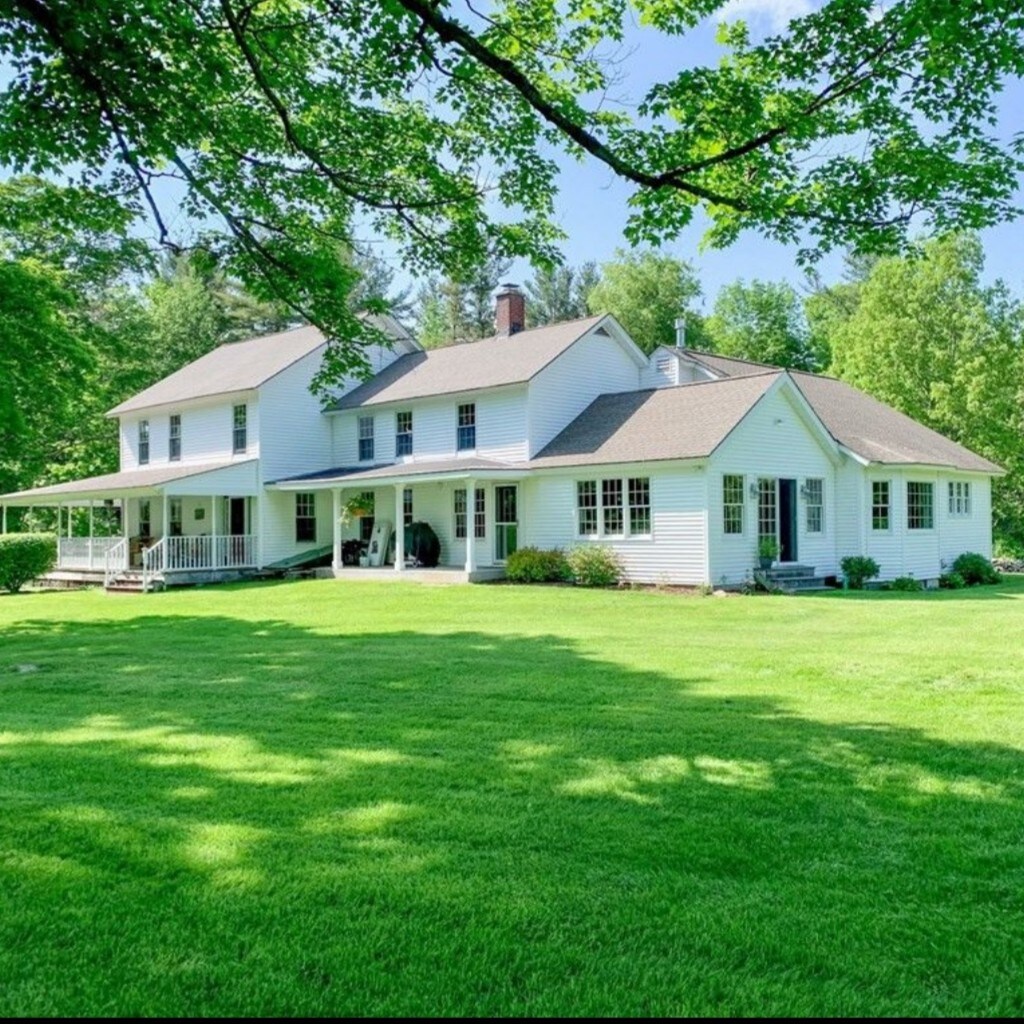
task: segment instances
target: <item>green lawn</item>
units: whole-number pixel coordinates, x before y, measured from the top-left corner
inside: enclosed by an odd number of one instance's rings
[[[1014,1015],[1024,1012],[1024,580],[977,592],[703,600],[658,593],[306,582],[184,591],[160,595],[36,594],[0,598],[0,1015],[29,1014],[873,1014]]]

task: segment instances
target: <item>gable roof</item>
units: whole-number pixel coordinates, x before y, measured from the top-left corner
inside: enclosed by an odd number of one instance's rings
[[[549,467],[702,458],[711,454],[782,374],[778,369],[757,376],[693,383],[671,387],[603,395],[598,398],[531,460],[531,467],[542,468]]]
[[[471,343],[454,345],[405,355],[328,407],[329,412],[407,400],[472,391],[527,382],[584,335],[599,325],[605,314],[554,324],[519,332],[510,336],[498,336]]]
[[[731,377],[755,375],[768,371],[776,371],[782,368],[767,364],[695,350],[681,349],[677,352],[681,358],[688,358],[692,361],[720,376]]]
[[[836,441],[865,460],[886,464],[932,465],[985,473],[1002,473],[998,465],[840,380],[795,370],[790,375],[819,418]]]
[[[199,398],[255,389],[297,361],[326,344],[325,336],[315,327],[308,326],[238,342],[225,343],[164,378],[110,410],[107,416],[115,416],[150,407],[171,404]]]

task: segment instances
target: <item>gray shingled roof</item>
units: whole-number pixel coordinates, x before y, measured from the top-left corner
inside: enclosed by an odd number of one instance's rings
[[[225,343],[166,377],[112,409],[107,415],[115,416],[150,407],[177,403],[197,398],[250,390],[258,387],[297,361],[325,344],[325,337],[316,327],[306,326],[283,332],[233,343]]]
[[[919,464],[941,466],[967,471],[1002,473],[999,466],[846,383],[832,378],[801,372],[791,372],[793,380],[832,436],[841,444],[863,458],[883,464]]]
[[[524,463],[511,463],[478,458],[454,458],[379,465],[372,467],[342,467],[276,480],[274,484],[292,484],[337,481],[341,484],[378,481],[426,475],[444,474],[448,475],[499,470],[524,470]]]
[[[697,350],[682,349],[679,354],[683,357],[687,357],[710,370],[725,377],[749,376],[782,369],[779,367]]]
[[[779,377],[780,371],[728,380],[693,383],[675,387],[602,395],[530,461],[535,468],[702,458],[710,455]]]
[[[90,497],[102,497],[106,491],[116,498],[128,491],[151,490],[172,481],[256,462],[256,458],[213,463],[150,467],[87,478],[0,495],[0,503],[13,502],[28,504],[31,499]]]
[[[372,378],[339,399],[330,409],[341,410],[440,395],[451,394],[527,382],[602,320],[602,315],[537,328],[508,336],[499,336],[472,343],[456,345],[403,356]]]

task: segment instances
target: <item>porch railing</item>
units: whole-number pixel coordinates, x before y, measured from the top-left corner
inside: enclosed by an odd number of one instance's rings
[[[104,585],[108,587],[116,577],[127,569],[128,563],[128,542],[126,538],[108,538],[116,542],[106,550],[104,561]]]
[[[164,573],[256,567],[257,538],[253,535],[237,535],[233,536],[179,536],[163,538],[145,550],[142,559],[143,587],[147,589],[155,577]]]
[[[124,537],[59,538],[58,549],[58,569],[96,570],[105,570],[108,552],[124,543]]]

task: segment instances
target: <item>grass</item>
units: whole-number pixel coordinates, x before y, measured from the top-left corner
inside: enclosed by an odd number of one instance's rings
[[[0,597],[0,1015],[639,1015],[1019,1015],[1024,1009],[1024,579],[970,592],[696,600],[658,593],[308,582],[186,591],[144,597],[87,592]]]

